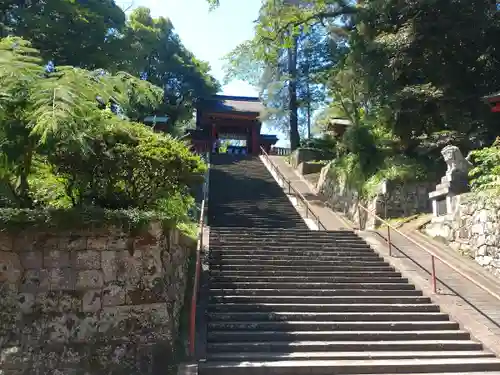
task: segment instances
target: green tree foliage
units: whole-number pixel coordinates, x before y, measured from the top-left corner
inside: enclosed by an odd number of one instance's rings
[[[169,117],[169,125],[173,126],[179,121],[186,121],[191,117],[196,103],[198,99],[215,94],[220,88],[219,84],[209,75],[210,67],[207,63],[199,60],[184,47],[179,37],[174,31],[173,25],[168,19],[161,17],[156,19],[152,17],[148,8],[139,7],[131,13],[124,38],[131,47],[130,54],[123,63],[126,70],[136,75],[145,75],[148,81],[164,89],[164,105],[162,109]]]
[[[182,43],[169,19],[163,17],[153,18],[148,8],[140,7],[133,10],[127,19],[122,9],[116,5],[114,0],[96,0],[76,1],[72,0],[30,1],[20,1],[8,0],[0,3],[0,36],[18,36],[31,42],[32,47],[38,50],[41,58],[46,62],[53,61],[56,66],[71,66],[90,70],[103,69],[111,73],[126,72],[135,77],[141,77],[163,89],[163,106],[157,108],[158,115],[168,115],[169,121],[168,128],[175,134],[179,133],[179,128],[193,116],[193,110],[199,98],[215,94],[221,87],[209,73],[210,67],[206,62],[198,60]],[[138,121],[143,114],[140,110],[131,117]]]
[[[200,182],[203,171],[203,167],[198,156],[190,153],[186,145],[166,135],[155,133],[141,124],[126,123],[113,123],[98,132],[88,143],[89,150],[85,152],[71,145],[71,142],[60,142],[54,153],[48,154],[48,161],[55,166],[55,172],[65,178],[66,193],[71,199],[74,206],[87,205],[96,205],[110,209],[147,208],[161,208],[161,202],[181,191],[185,196],[188,187]]]
[[[261,96],[267,108],[263,119],[288,134],[293,149],[298,148],[300,141],[299,133],[306,133],[310,137],[313,113],[324,103],[328,73],[345,52],[338,42],[331,39],[328,35],[333,24],[331,20],[323,25],[317,21],[326,18],[321,16],[309,18],[303,22],[299,22],[307,11],[303,7],[291,6],[282,1],[267,0],[263,1],[255,31],[255,38],[240,45],[226,57],[226,70],[229,78],[248,79],[260,88]],[[261,79],[256,78],[259,74]]]
[[[359,176],[360,180],[372,182],[384,176],[389,178],[408,177],[408,171],[424,171],[429,179],[435,171],[435,160],[441,147],[449,143],[461,146],[464,150],[491,143],[497,134],[498,114],[492,114],[480,98],[498,90],[500,86],[500,52],[497,41],[500,34],[500,20],[497,9],[490,0],[441,2],[431,0],[415,1],[381,0],[364,1],[322,0],[263,0],[253,39],[236,48],[228,59],[228,75],[239,78],[252,77],[252,82],[265,82],[261,89],[263,98],[272,104],[270,121],[286,124],[292,132],[294,126],[290,112],[292,96],[297,98],[299,118],[301,111],[322,108],[314,127],[324,130],[332,117],[348,119],[353,125],[335,147],[341,159],[337,164],[346,176]],[[286,58],[296,42],[298,46],[294,66],[286,65]],[[495,148],[484,152],[494,161]],[[473,175],[477,184],[479,175]],[[254,78],[258,75],[262,77],[261,81]],[[317,91],[311,95],[311,87]],[[497,173],[491,170],[490,177]]]
[[[89,0],[85,1],[63,0],[44,1],[40,0],[5,0],[0,3],[0,36],[15,35],[30,41],[35,48],[40,50],[43,58],[47,61],[52,59],[58,65],[68,65],[79,66],[91,69],[100,68],[108,68],[112,62],[120,58],[120,33],[125,26],[125,14],[116,4],[113,0]]]
[[[357,27],[350,38],[353,42],[352,55],[365,74],[365,81],[372,99],[389,107],[393,115],[392,127],[397,135],[410,146],[416,137],[442,130],[455,130],[464,133],[490,132],[492,124],[487,107],[481,103],[480,97],[498,90],[500,83],[500,51],[496,42],[500,33],[500,20],[497,12],[488,0],[470,2],[465,0],[437,3],[433,1],[405,2],[378,0],[363,3],[362,11],[355,20]]]
[[[474,167],[469,172],[471,179],[471,186],[474,191],[482,191],[486,190],[495,192],[497,195],[500,191],[500,137],[497,137],[492,146],[471,152],[471,157]]]
[[[200,159],[189,153],[185,145],[167,136],[155,133],[144,125],[129,121],[162,105],[164,95],[163,90],[147,82],[122,71],[112,75],[101,70],[93,71],[67,66],[58,67],[48,72],[39,53],[29,42],[17,37],[0,38],[0,191],[3,197],[2,204],[28,208],[48,202],[50,193],[33,173],[43,170],[54,174],[45,181],[54,186],[53,191],[59,202],[66,201],[74,205],[95,205],[111,208],[157,208],[167,197],[182,193],[185,197],[188,186],[195,182],[203,168]],[[31,182],[43,193],[32,190]],[[48,162],[48,169],[40,165]]]

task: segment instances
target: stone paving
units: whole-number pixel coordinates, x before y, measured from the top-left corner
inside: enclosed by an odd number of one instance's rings
[[[490,289],[500,296],[500,282],[492,275],[483,270],[471,260],[454,253],[447,247],[418,234],[414,229],[406,233],[414,240],[425,248],[418,246],[395,232],[391,233],[391,241],[395,246],[392,256],[389,256],[388,246],[385,240],[386,230],[384,229],[379,232],[363,231],[357,233],[362,237],[391,264],[427,295],[431,296],[437,304],[475,338],[500,357],[500,300],[478,287],[455,271],[438,260],[435,262],[438,281],[438,294],[432,294],[431,258],[424,248],[432,251],[460,270]],[[313,191],[313,187],[290,166],[283,157],[271,156],[273,162],[290,182],[292,186],[302,194],[309,202],[314,212],[328,230],[352,229],[353,225],[340,213],[332,211],[326,207],[322,198]]]

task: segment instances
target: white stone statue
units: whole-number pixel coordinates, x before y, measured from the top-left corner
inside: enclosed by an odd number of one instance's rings
[[[459,148],[452,145],[448,145],[442,149],[441,153],[447,165],[447,169],[445,177],[450,181],[453,179],[453,175],[459,174],[463,176],[467,176],[469,169],[473,166],[471,162],[466,158],[462,154]]]

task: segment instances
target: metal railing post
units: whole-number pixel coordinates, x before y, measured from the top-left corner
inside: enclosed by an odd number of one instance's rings
[[[432,289],[434,294],[437,294],[437,282],[435,266],[435,258],[432,254],[431,256],[431,261],[432,279]]]
[[[387,226],[387,239],[389,251],[389,256],[392,257],[392,246],[391,237],[390,226]]]

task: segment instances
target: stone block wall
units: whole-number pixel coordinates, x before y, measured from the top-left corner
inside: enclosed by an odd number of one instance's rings
[[[10,233],[0,232],[0,366],[3,375],[40,374],[100,374],[165,374],[172,360],[171,355],[186,291],[188,261],[196,245],[193,240],[174,230],[164,231],[159,224],[152,223],[148,231],[138,236],[133,236],[111,228],[97,232],[48,233],[34,232]]]
[[[357,191],[346,187],[342,181],[338,181],[332,173],[329,173],[330,163],[322,171],[317,187],[318,192],[326,198],[328,206],[336,211],[344,213],[345,216],[361,228],[365,228],[369,229],[374,228],[377,224],[374,219],[362,210],[358,210],[358,203],[360,203],[369,210],[376,213],[379,211],[380,204],[377,199],[366,200],[362,200]]]
[[[313,161],[322,160],[326,158],[325,153],[320,150],[316,149],[308,148],[299,148],[291,153],[290,158],[290,163],[294,168],[298,168],[301,163]]]
[[[329,163],[322,171],[317,187],[318,192],[324,195],[327,200],[329,205],[335,210],[342,212],[352,221],[363,228],[373,228],[379,224],[372,216],[363,211],[357,209],[358,202],[380,217],[384,219],[386,211],[385,206],[387,203],[387,218],[393,218],[406,217],[421,213],[426,213],[432,211],[431,203],[428,197],[428,193],[434,189],[436,183],[419,183],[405,184],[393,182],[387,182],[387,189],[385,197],[382,193],[382,187],[379,188],[380,192],[371,198],[358,201],[361,199],[358,192],[345,186],[344,181],[338,181],[330,170],[331,166]]]
[[[390,218],[408,217],[416,214],[432,212],[432,203],[429,197],[429,193],[435,190],[436,183],[434,182],[405,183],[395,182],[388,182],[386,197],[380,196],[382,215],[385,211],[384,205],[387,201],[387,216]]]
[[[454,196],[452,205],[456,208],[452,214],[444,216],[436,217],[423,229],[425,233],[434,238],[437,238],[445,242],[456,251],[475,260],[479,264],[500,278],[500,198],[496,197],[488,197],[474,193],[467,193],[460,195]]]
[[[321,172],[321,169],[325,166],[324,164],[309,162],[303,162],[298,165],[297,170],[301,175],[303,175],[317,173]]]

